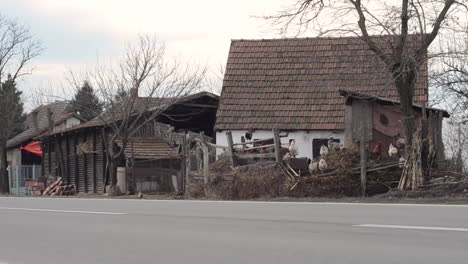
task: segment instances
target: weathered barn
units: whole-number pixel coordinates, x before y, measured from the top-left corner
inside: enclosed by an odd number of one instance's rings
[[[399,100],[392,77],[381,60],[376,56],[360,38],[354,37],[342,38],[307,38],[256,40],[233,40],[229,52],[216,124],[216,144],[227,146],[226,132],[232,132],[234,143],[240,143],[246,132],[252,131],[252,139],[272,138],[272,129],[275,128],[290,132],[287,139],[295,139],[300,156],[311,157],[319,156],[319,147],[331,137],[343,144],[345,140],[345,99],[338,94],[340,89],[357,92],[394,100]],[[428,98],[427,64],[420,66],[414,99],[415,104],[426,105]],[[393,40],[386,36],[374,38],[376,42],[390,44]],[[410,46],[418,43],[418,36],[410,36]]]
[[[363,137],[368,144],[369,150],[375,149],[379,145],[382,150],[388,150],[390,144],[395,144],[398,138],[403,138],[403,123],[401,117],[400,102],[389,99],[341,90],[340,93],[346,100],[345,119],[345,142],[348,146],[357,141],[360,141]],[[424,120],[427,124],[427,133],[430,138],[436,153],[436,158],[439,162],[445,160],[444,153],[444,148],[442,138],[442,119],[449,116],[448,112],[444,110],[416,105],[413,106],[416,128],[421,128]],[[381,151],[384,156],[388,155],[386,151]]]
[[[214,132],[215,117],[218,104],[218,96],[207,92],[204,92],[185,97],[170,106],[159,116],[139,129],[135,136],[128,143],[124,151],[124,158],[118,166],[125,167],[130,164],[133,169],[126,172],[131,174],[128,188],[132,191],[169,191],[166,183],[172,180],[172,175],[176,175],[178,184],[182,187],[182,180],[179,147],[188,131],[193,134],[202,132],[208,136],[212,136]],[[79,193],[104,193],[106,184],[109,184],[109,169],[106,158],[106,144],[110,128],[99,117],[70,129],[58,131],[40,138],[44,154],[44,175],[49,175],[61,176],[66,184],[74,184]],[[138,100],[150,101],[155,107],[161,104],[161,99],[140,97],[136,102],[138,105]],[[116,140],[117,146],[122,143]],[[151,106],[146,110],[151,112]]]

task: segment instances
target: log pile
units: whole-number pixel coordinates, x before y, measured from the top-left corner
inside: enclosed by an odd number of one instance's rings
[[[74,184],[69,185],[65,185],[62,178],[58,177],[56,181],[55,181],[47,187],[43,193],[44,196],[49,196],[68,195],[74,195],[76,191],[75,186]]]

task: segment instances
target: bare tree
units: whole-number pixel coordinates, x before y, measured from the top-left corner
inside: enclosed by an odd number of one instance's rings
[[[0,82],[3,86],[4,82],[15,83],[18,78],[31,73],[32,69],[28,67],[32,59],[38,56],[42,50],[41,44],[36,40],[27,27],[13,20],[0,15]],[[11,114],[12,108],[1,107],[0,117],[2,121],[2,126],[0,126],[0,150],[1,154],[0,167],[0,191],[4,193],[8,191],[8,174],[6,170],[7,166],[6,151],[6,146],[7,140],[13,136],[17,132],[20,120],[16,118],[17,115]],[[5,105],[10,104],[17,105],[16,101],[12,102],[16,97],[14,93],[10,93],[11,96],[4,95],[2,99]],[[22,104],[21,109],[22,112]]]
[[[442,41],[439,45],[439,54],[444,54],[433,61],[433,69],[430,74],[430,84],[432,88],[431,100],[433,104],[447,109],[451,114],[451,119],[445,123],[447,128],[444,132],[444,141],[446,146],[446,150],[449,157],[449,169],[459,172],[468,172],[468,133],[466,133],[468,126],[468,22],[465,31],[458,37],[455,35]]]
[[[460,38],[451,37],[440,44],[440,54],[444,55],[434,60],[430,78],[430,84],[433,89],[433,93],[432,97],[433,103],[441,106],[449,110],[454,118],[456,123],[468,123],[468,24],[467,22],[466,30]]]
[[[331,0],[297,0],[290,7],[273,16],[265,17],[272,21],[273,25],[278,26],[282,33],[293,30],[300,34],[307,31],[311,31],[320,36],[342,34],[353,34],[359,36],[376,55],[383,61],[394,80],[394,86],[399,95],[401,106],[405,137],[408,143],[407,148],[411,147],[415,124],[412,108],[414,94],[419,69],[427,59],[428,49],[444,26],[448,30],[452,30],[457,27],[461,16],[466,18],[467,6],[462,1],[450,0],[394,0],[388,1],[374,0],[370,1],[356,0],[335,1]],[[390,42],[379,42],[370,35],[389,35]],[[413,34],[419,35],[416,47],[409,47],[412,42],[408,37]]]
[[[109,176],[111,187],[116,185],[116,172],[118,164],[123,158],[123,153],[130,139],[135,136],[142,127],[162,115],[171,106],[191,94],[199,90],[204,83],[206,72],[206,67],[191,66],[167,59],[165,53],[165,46],[155,36],[140,35],[137,42],[129,45],[121,59],[115,65],[107,66],[98,66],[86,72],[82,78],[78,78],[75,74],[71,73],[69,79],[77,88],[85,80],[89,81],[104,104],[106,110],[94,120],[100,122],[104,128],[103,133],[106,139],[106,150],[109,167]],[[116,145],[116,140],[120,141],[120,146]]]

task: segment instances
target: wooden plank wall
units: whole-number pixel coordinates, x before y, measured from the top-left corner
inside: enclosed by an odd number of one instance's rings
[[[44,166],[43,175],[46,176],[50,174],[57,176],[61,176],[66,184],[75,184],[79,193],[104,193],[104,168],[105,164],[104,160],[105,156],[102,140],[101,130],[85,130],[74,133],[67,133],[62,135],[58,135],[42,143],[44,151],[43,160]],[[75,145],[90,141],[92,148],[90,152],[86,153],[77,154],[77,149]],[[58,158],[55,152],[54,144],[58,144],[62,153],[62,158]],[[59,172],[57,165],[60,161],[63,163]],[[50,158],[50,167],[49,165]]]

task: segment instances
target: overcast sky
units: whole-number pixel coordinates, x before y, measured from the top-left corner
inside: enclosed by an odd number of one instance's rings
[[[253,17],[273,13],[289,2],[288,0],[239,0],[235,1],[219,0],[181,0],[177,1],[163,0],[1,0],[2,14],[26,24],[37,38],[41,40],[45,49],[41,56],[32,62],[36,68],[31,76],[27,76],[19,84],[24,89],[56,86],[63,78],[67,68],[76,70],[119,55],[124,45],[136,37],[138,33],[154,33],[166,43],[168,54],[179,59],[195,61],[215,67],[225,63],[231,39],[279,37],[264,21]]]

